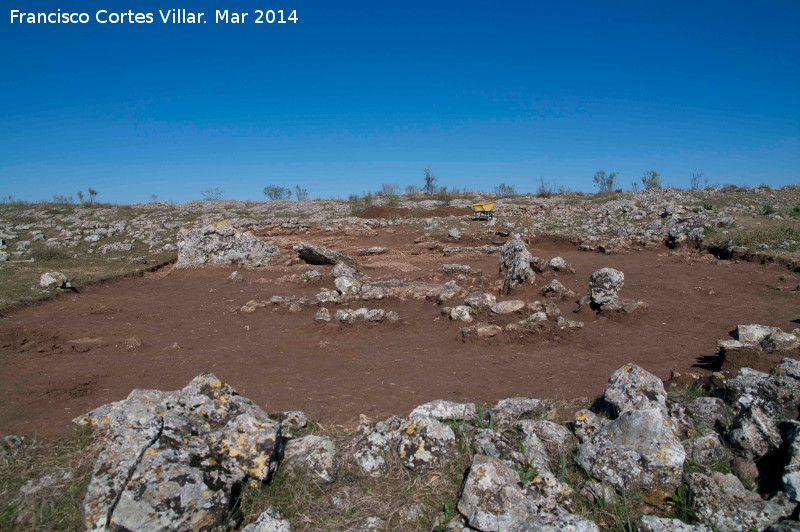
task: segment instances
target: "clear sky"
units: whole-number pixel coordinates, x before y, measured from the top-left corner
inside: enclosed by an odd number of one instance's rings
[[[201,189],[220,186],[226,198],[263,200],[262,187],[271,184],[306,187],[312,197],[344,197],[388,183],[423,185],[423,168],[431,167],[442,185],[486,191],[503,182],[531,192],[540,176],[575,190],[592,191],[595,170],[616,171],[625,189],[646,170],[657,170],[667,185],[687,187],[693,171],[703,169],[710,184],[800,185],[800,4],[797,0],[704,2],[623,0],[490,2],[286,2],[202,0],[74,1],[2,0],[0,10],[0,195],[35,201],[94,187],[100,201],[127,203],[149,201],[152,194],[179,202],[201,198]],[[11,24],[11,9],[27,12],[86,12],[92,20],[87,24]],[[94,19],[97,10],[128,11],[154,14],[153,24],[100,24]],[[205,13],[206,24],[162,24],[158,11],[175,8]],[[297,24],[253,24],[256,9],[296,10]],[[250,13],[244,24],[214,24],[216,9]]]

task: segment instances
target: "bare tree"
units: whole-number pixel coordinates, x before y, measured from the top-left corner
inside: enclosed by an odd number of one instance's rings
[[[437,191],[435,184],[437,180],[437,178],[429,167],[424,168],[425,178],[425,184],[423,188],[424,191],[429,194],[432,194]]]
[[[308,199],[308,193],[307,189],[303,188],[302,188],[298,185],[296,185],[295,190],[295,196],[297,201],[300,201]]]
[[[690,188],[693,190],[697,190],[701,188],[701,180],[703,180],[704,178],[704,187],[708,187],[708,179],[704,177],[704,172],[701,168],[700,170],[693,172],[692,177],[690,181]]]
[[[96,197],[97,197],[98,193],[95,189],[94,189],[90,187],[88,188],[89,200],[89,204],[93,204]]]
[[[214,201],[222,199],[223,193],[224,195],[224,190],[219,187],[212,188],[208,188],[202,191],[201,193],[203,197],[203,201]]]

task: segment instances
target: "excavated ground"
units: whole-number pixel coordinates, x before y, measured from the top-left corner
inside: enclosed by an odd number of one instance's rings
[[[497,272],[498,254],[462,253],[447,255],[425,243],[414,243],[421,235],[411,227],[397,226],[357,235],[333,234],[314,227],[310,233],[272,232],[284,254],[273,265],[250,270],[229,266],[180,270],[168,267],[141,278],[129,278],[83,289],[0,318],[0,381],[5,399],[0,404],[0,432],[52,438],[68,433],[74,417],[94,407],[126,397],[132,388],[177,389],[203,371],[211,371],[268,411],[302,410],[320,423],[352,427],[360,421],[407,413],[412,407],[437,398],[489,402],[512,396],[567,399],[600,395],[610,373],[627,362],[635,362],[665,380],[672,371],[702,373],[714,368],[717,338],[726,338],[737,323],[763,323],[792,331],[800,322],[800,276],[779,266],[717,260],[709,255],[660,247],[617,256],[582,252],[566,241],[544,238],[533,241],[530,252],[546,259],[562,255],[576,272],[549,273],[500,299],[542,299],[539,292],[553,277],[583,295],[591,272],[607,265],[624,271],[623,297],[645,300],[650,308],[638,314],[604,318],[587,309],[575,314],[577,298],[559,302],[563,316],[585,322],[585,329],[463,342],[457,324],[441,314],[441,306],[432,301],[387,299],[349,304],[397,311],[403,319],[398,323],[326,324],[314,321],[315,306],[295,312],[269,305],[247,314],[237,310],[249,300],[266,300],[275,295],[313,296],[324,288],[334,289],[330,275],[315,283],[303,283],[302,274],[311,268],[327,274],[331,266],[309,266],[293,258],[292,245],[305,240],[356,256],[358,248],[388,246],[388,254],[357,257],[357,268],[377,280],[402,279],[443,283],[456,275],[436,273],[443,263],[467,264],[480,271],[457,283],[463,287],[479,286],[496,293],[502,279]],[[489,244],[499,237],[484,235],[480,222],[474,222],[472,232],[453,245],[470,246]],[[523,317],[481,315],[476,320],[503,324]],[[244,281],[228,281],[230,272],[239,269]]]

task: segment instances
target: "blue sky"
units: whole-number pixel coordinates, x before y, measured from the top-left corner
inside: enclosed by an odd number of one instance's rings
[[[306,187],[312,197],[345,197],[389,183],[422,185],[424,167],[431,167],[442,185],[489,191],[501,181],[531,192],[540,176],[574,190],[591,191],[595,170],[615,171],[626,189],[647,170],[656,169],[666,184],[686,187],[693,171],[703,169],[710,184],[800,185],[800,2],[643,2],[639,1],[505,2],[356,2],[142,1],[134,2],[5,0],[0,11],[0,195],[36,201],[93,187],[99,191],[99,200],[118,203],[149,201],[151,195],[180,202],[200,198],[203,188],[223,187],[226,198],[263,200],[262,187],[271,184]],[[298,24],[213,24],[216,8],[251,13],[264,8],[297,10]],[[10,9],[25,11],[76,11],[89,13],[91,24],[11,25]],[[98,24],[93,20],[96,10],[121,11],[131,8],[156,15],[154,24]],[[177,7],[206,13],[206,25],[167,25],[159,23],[158,11]]]

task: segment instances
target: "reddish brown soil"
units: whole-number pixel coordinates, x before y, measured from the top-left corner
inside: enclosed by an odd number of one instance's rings
[[[300,409],[322,423],[354,426],[362,413],[371,420],[407,413],[415,405],[438,398],[490,402],[507,397],[573,398],[600,395],[610,374],[624,363],[634,362],[666,380],[671,370],[703,372],[714,362],[717,338],[726,338],[736,323],[764,323],[791,330],[800,322],[800,295],[787,289],[798,285],[800,276],[780,267],[722,261],[695,253],[676,254],[663,248],[610,256],[576,251],[570,243],[545,239],[533,242],[531,252],[547,259],[561,254],[577,271],[540,276],[535,285],[515,290],[509,298],[532,300],[553,276],[577,292],[584,293],[589,275],[599,267],[612,266],[625,272],[624,297],[646,300],[651,307],[641,314],[605,319],[586,309],[576,315],[574,300],[559,303],[564,316],[586,322],[584,330],[536,336],[463,342],[457,324],[442,316],[436,302],[388,299],[353,305],[397,310],[404,320],[396,324],[324,325],[314,321],[314,307],[295,313],[268,306],[247,314],[234,311],[250,300],[266,300],[275,295],[312,295],[333,285],[330,276],[314,286],[302,282],[299,275],[311,268],[327,273],[331,267],[311,267],[291,259],[291,245],[303,239],[350,253],[367,246],[389,246],[388,254],[358,258],[358,268],[376,279],[401,278],[443,282],[454,277],[435,273],[442,263],[462,263],[483,271],[458,284],[497,288],[497,255],[468,253],[447,256],[425,243],[415,244],[416,231],[402,226],[358,236],[333,235],[319,231],[277,238],[285,254],[274,266],[242,271],[244,282],[226,280],[235,267],[211,267],[187,270],[167,268],[141,278],[132,278],[90,287],[0,318],[0,381],[4,399],[0,405],[0,432],[49,437],[67,434],[72,418],[89,409],[126,397],[133,388],[179,389],[200,372],[212,371],[268,411]],[[459,245],[483,244],[496,237],[466,238]],[[513,318],[479,317],[504,323]],[[128,338],[136,338],[142,345],[125,345]]]
[[[371,218],[375,219],[384,218],[415,218],[456,216],[457,217],[472,216],[472,212],[469,208],[463,207],[439,207],[431,209],[416,208],[416,209],[403,208],[380,206],[371,206],[360,212],[357,217],[366,219]]]

